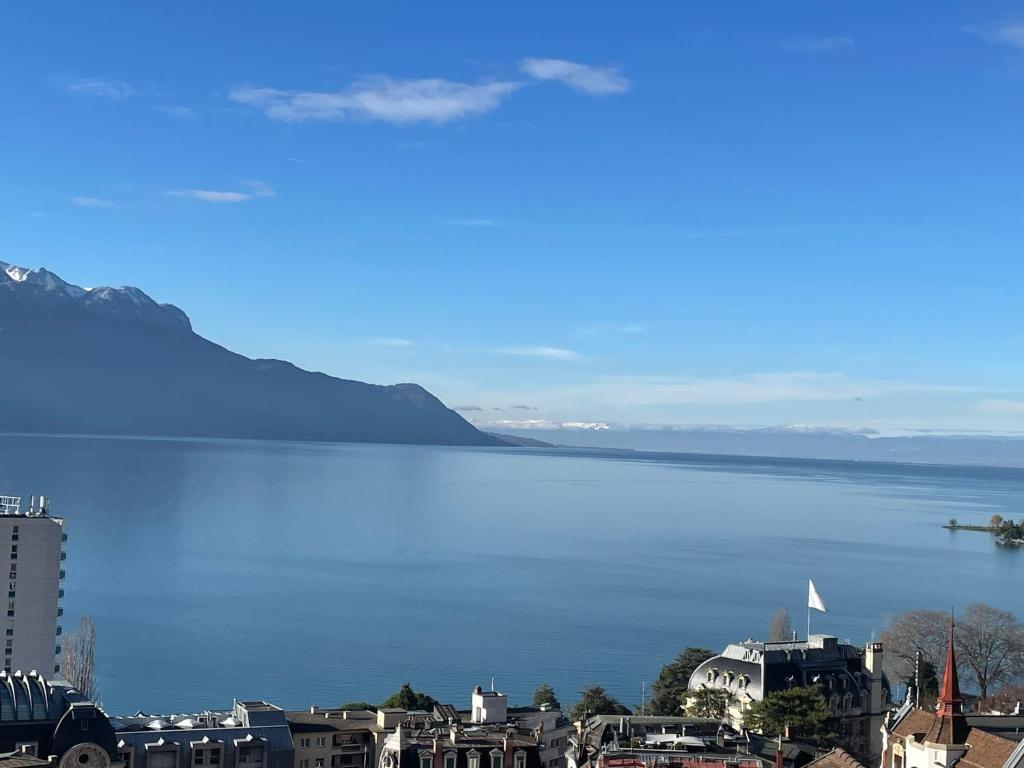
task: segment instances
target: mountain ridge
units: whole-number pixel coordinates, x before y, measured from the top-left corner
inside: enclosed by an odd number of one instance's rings
[[[186,313],[173,304],[161,304],[137,287],[82,288],[45,269],[28,269],[0,261],[0,336],[8,375],[0,378],[0,431],[275,439],[322,441],[503,446],[508,444],[478,430],[417,383],[377,385],[301,369],[289,361],[245,357],[195,333]]]

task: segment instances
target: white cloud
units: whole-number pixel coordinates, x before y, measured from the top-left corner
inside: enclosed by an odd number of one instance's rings
[[[97,77],[75,77],[61,78],[60,81],[63,85],[64,89],[73,94],[91,96],[114,100],[119,100],[131,97],[137,92],[129,85],[122,81],[103,76]]]
[[[560,81],[576,90],[596,95],[607,95],[624,93],[630,89],[631,81],[623,75],[614,67],[593,66],[556,58],[524,58],[519,63],[520,71],[536,79]]]
[[[414,341],[400,337],[379,337],[381,338],[370,339],[367,343],[378,346],[397,348],[405,348],[414,346]]]
[[[243,180],[240,185],[248,188],[248,191],[195,189],[171,191],[167,194],[177,197],[191,199],[213,203],[236,203],[245,202],[257,198],[265,198],[277,196],[275,192],[271,186],[265,182],[256,180]]]
[[[1019,48],[1024,49],[1024,21],[1014,21],[1012,22],[993,22],[985,24],[971,25],[964,27],[966,31],[990,42],[1004,44]]]
[[[785,42],[782,47],[790,51],[801,53],[819,53],[850,49],[855,46],[855,41],[849,37],[821,37],[792,40]]]
[[[71,204],[77,207],[92,208],[109,208],[114,207],[115,203],[109,200],[92,196],[75,196],[71,198]]]
[[[1016,416],[1024,415],[1024,400],[994,399],[987,399],[978,402],[973,406],[973,410],[982,413],[997,415]]]
[[[500,354],[524,356],[537,357],[569,361],[580,360],[584,357],[577,352],[569,349],[547,346],[527,346],[525,347],[514,347],[504,348],[497,350]]]
[[[504,98],[521,87],[521,83],[502,81],[475,83],[462,83],[439,79],[395,80],[385,75],[359,79],[344,90],[327,92],[307,91],[287,91],[270,88],[243,87],[232,90],[229,97],[237,103],[261,109],[269,118],[286,122],[335,121],[350,119],[375,120],[396,123],[431,122],[438,124],[491,111],[498,107]]]
[[[486,422],[482,425],[490,428],[521,429],[555,429],[559,428],[560,424],[544,419],[529,419],[523,420],[505,419]]]

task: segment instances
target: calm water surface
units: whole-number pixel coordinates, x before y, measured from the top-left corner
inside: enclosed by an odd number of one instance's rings
[[[729,641],[764,636],[773,610],[784,606],[803,627],[807,577],[813,577],[832,612],[815,616],[815,628],[864,643],[896,612],[919,607],[946,609],[982,599],[1024,615],[1024,551],[1001,550],[985,534],[947,532],[940,525],[952,516],[970,522],[1024,515],[1024,472],[1017,470],[556,451],[243,442],[0,436],[0,492],[49,495],[69,532],[64,626],[72,628],[83,611],[97,618],[100,688],[107,710],[172,712],[228,705],[233,698],[261,697],[290,708],[383,698],[404,682],[463,707],[473,686],[495,681],[519,703],[540,683],[549,681],[567,703],[586,685],[600,682],[630,705],[639,701],[641,686],[686,644],[720,647]]]

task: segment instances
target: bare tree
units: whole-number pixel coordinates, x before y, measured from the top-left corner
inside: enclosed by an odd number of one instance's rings
[[[67,635],[62,645],[61,671],[64,678],[81,694],[89,700],[96,701],[98,694],[95,676],[95,645],[96,637],[94,619],[89,615],[82,615],[78,628]]]
[[[1010,682],[1019,678],[1024,670],[1024,629],[1012,613],[1000,610],[984,604],[973,604],[966,609],[958,623],[957,644],[960,666],[965,668],[966,676],[978,685],[982,698],[987,698],[990,687]]]
[[[769,642],[782,642],[791,640],[792,636],[792,625],[790,617],[788,613],[784,608],[780,608],[774,614],[771,621],[769,632]]]
[[[885,650],[886,670],[892,679],[907,680],[914,674],[916,654],[920,651],[924,661],[933,665],[937,674],[941,676],[945,661],[945,652],[948,639],[949,615],[940,611],[916,610],[903,613],[893,617],[881,637]]]

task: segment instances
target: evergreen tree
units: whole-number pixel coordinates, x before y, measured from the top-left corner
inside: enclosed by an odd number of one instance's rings
[[[561,706],[552,687],[546,683],[538,687],[533,695],[532,704],[536,707],[540,707],[545,704],[554,709],[560,709]]]
[[[652,695],[649,707],[650,714],[659,715],[676,716],[680,715],[684,697],[688,689],[689,680],[695,668],[715,654],[707,648],[686,647],[675,660],[663,667],[658,678],[652,686]]]
[[[398,708],[407,710],[419,710],[430,711],[437,702],[434,698],[426,694],[415,692],[408,682],[401,686],[400,690],[389,697],[380,704],[380,708]]]
[[[766,736],[773,737],[785,734],[787,727],[791,736],[815,739],[821,742],[832,742],[836,737],[830,726],[831,714],[820,690],[816,685],[807,687],[798,687],[770,693],[761,700],[753,703],[744,718],[744,723],[749,729],[757,731]]]
[[[581,695],[581,699],[572,709],[570,715],[572,720],[581,720],[584,716],[601,715],[630,715],[631,711],[615,699],[607,694],[604,688],[600,686],[593,686],[584,690]]]

